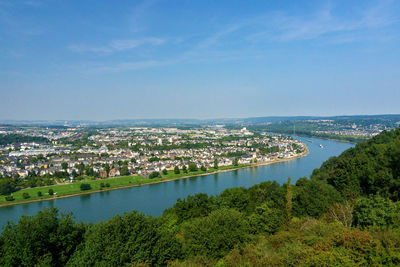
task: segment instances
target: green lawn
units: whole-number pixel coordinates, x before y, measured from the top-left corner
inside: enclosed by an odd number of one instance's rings
[[[174,171],[168,171],[167,175],[161,175],[164,176],[151,179],[139,176],[128,176],[95,180],[80,181],[72,184],[59,185],[55,185],[43,187],[29,188],[17,191],[12,194],[15,200],[11,201],[6,201],[4,196],[0,196],[0,205],[5,204],[10,204],[29,201],[32,200],[58,198],[56,197],[78,194],[85,192],[97,191],[101,189],[100,186],[101,183],[107,183],[111,186],[103,188],[103,190],[126,186],[142,185],[154,182],[163,181],[179,178],[186,176],[194,176],[214,172],[220,170],[226,170],[245,167],[249,165],[240,164],[239,166],[222,166],[217,169],[211,168],[204,171],[199,170],[195,172],[189,172],[185,174],[182,170],[179,174],[175,174]],[[83,191],[80,188],[81,183],[87,183],[91,185],[91,189]],[[53,189],[55,195],[52,196],[48,194],[49,189]],[[30,198],[26,199],[23,198],[23,193],[28,193]],[[42,194],[42,196],[38,196],[39,190]]]

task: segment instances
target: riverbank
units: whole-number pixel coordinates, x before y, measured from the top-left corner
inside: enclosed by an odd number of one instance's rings
[[[304,152],[293,157],[269,161],[250,164],[242,164],[238,166],[222,166],[217,169],[210,168],[206,171],[199,170],[195,172],[175,174],[173,171],[169,171],[168,174],[157,178],[151,179],[139,176],[128,176],[95,180],[84,181],[77,183],[61,185],[54,185],[50,186],[24,189],[17,191],[12,194],[15,200],[11,202],[5,200],[4,195],[0,200],[0,207],[50,200],[58,199],[113,190],[152,184],[160,183],[193,177],[197,176],[201,176],[237,170],[240,169],[284,162],[294,160],[298,158],[306,156],[309,152],[307,145]],[[86,183],[90,184],[91,188],[90,190],[81,191],[80,186],[82,183]],[[30,197],[27,199],[22,198],[24,193],[28,193]],[[49,188],[54,191],[55,195],[49,195],[48,192]],[[107,185],[108,183],[109,187],[101,187],[101,184]],[[39,190],[42,194],[42,196],[38,196]]]

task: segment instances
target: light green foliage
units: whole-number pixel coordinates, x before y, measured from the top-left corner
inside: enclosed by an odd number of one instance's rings
[[[213,212],[211,212],[209,216],[201,218],[197,218],[187,222],[183,228],[183,248],[186,255],[189,256],[202,255],[213,258],[220,257],[224,255],[234,248],[239,247],[250,240],[250,228],[246,219],[240,212],[228,209],[220,209]]]
[[[277,232],[281,226],[285,223],[286,218],[281,210],[274,208],[269,207],[272,204],[264,203],[256,208],[253,214],[250,215],[249,220],[251,229],[253,233],[258,234],[269,234]]]
[[[398,223],[400,214],[400,207],[396,205],[391,201],[383,198],[379,196],[373,196],[366,198],[362,198],[357,200],[353,213],[353,222],[355,226],[360,226],[364,227],[371,226],[377,226],[379,227],[388,226],[395,223]]]
[[[157,230],[155,219],[144,216],[137,212],[133,211],[122,216],[117,216],[106,222],[99,223],[89,229],[85,236],[85,241],[71,259],[68,265],[73,266],[122,266],[129,263],[136,262],[140,262],[155,265],[164,264],[167,259],[179,257],[180,245],[178,241],[168,233],[165,235],[160,234]]]
[[[53,208],[40,211],[37,215],[32,217],[28,216],[24,216],[19,220],[18,224],[8,223],[0,237],[4,242],[2,249],[4,256],[0,258],[0,265],[5,266],[24,266],[45,265],[50,264],[54,266],[63,266],[75,250],[77,246],[82,240],[85,229],[82,225],[76,223],[70,214],[64,214],[59,217],[57,210]]]

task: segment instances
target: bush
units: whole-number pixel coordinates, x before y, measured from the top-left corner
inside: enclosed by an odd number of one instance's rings
[[[108,183],[105,184],[106,187],[110,187],[110,184]]]
[[[105,186],[105,184],[104,183],[100,183],[100,188],[104,188]]]
[[[150,180],[151,179],[155,178],[160,177],[160,173],[156,171],[152,172],[149,176]]]
[[[40,191],[38,191],[37,194],[40,198],[42,196],[42,192]]]
[[[22,196],[23,196],[24,200],[25,199],[31,198],[30,197],[29,193],[25,192],[24,192]]]
[[[80,186],[80,188],[82,191],[89,190],[91,189],[91,185],[86,183],[82,183]]]
[[[48,192],[49,195],[54,195],[54,190],[53,189],[49,189]]]
[[[208,169],[204,166],[201,166],[201,171],[206,171]]]
[[[169,172],[165,169],[163,169],[162,173],[165,175],[169,174],[167,173]]]
[[[14,201],[15,200],[13,196],[11,194],[10,196],[6,196],[5,199],[7,201]]]

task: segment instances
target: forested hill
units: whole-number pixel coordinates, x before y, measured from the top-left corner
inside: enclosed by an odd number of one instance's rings
[[[363,143],[358,144],[353,148],[347,150],[337,157],[333,157],[327,161],[323,163],[319,169],[315,169],[312,175],[312,179],[325,181],[329,184],[333,186],[347,198],[354,198],[360,196],[366,196],[372,194],[377,194],[384,197],[387,197],[394,201],[400,201],[400,127],[395,130],[384,132]]]
[[[178,200],[174,206],[168,209],[158,218],[145,216],[135,211],[95,224],[76,223],[70,214],[59,215],[56,209],[48,209],[40,212],[35,216],[23,216],[17,223],[11,222],[4,228],[0,236],[0,266],[220,266],[400,266],[400,231],[399,172],[399,130],[386,132],[345,152],[341,155],[326,162],[314,172],[311,179],[301,178],[293,185],[289,182],[283,185],[273,182],[265,182],[249,188],[230,188],[215,197],[199,194]]]

